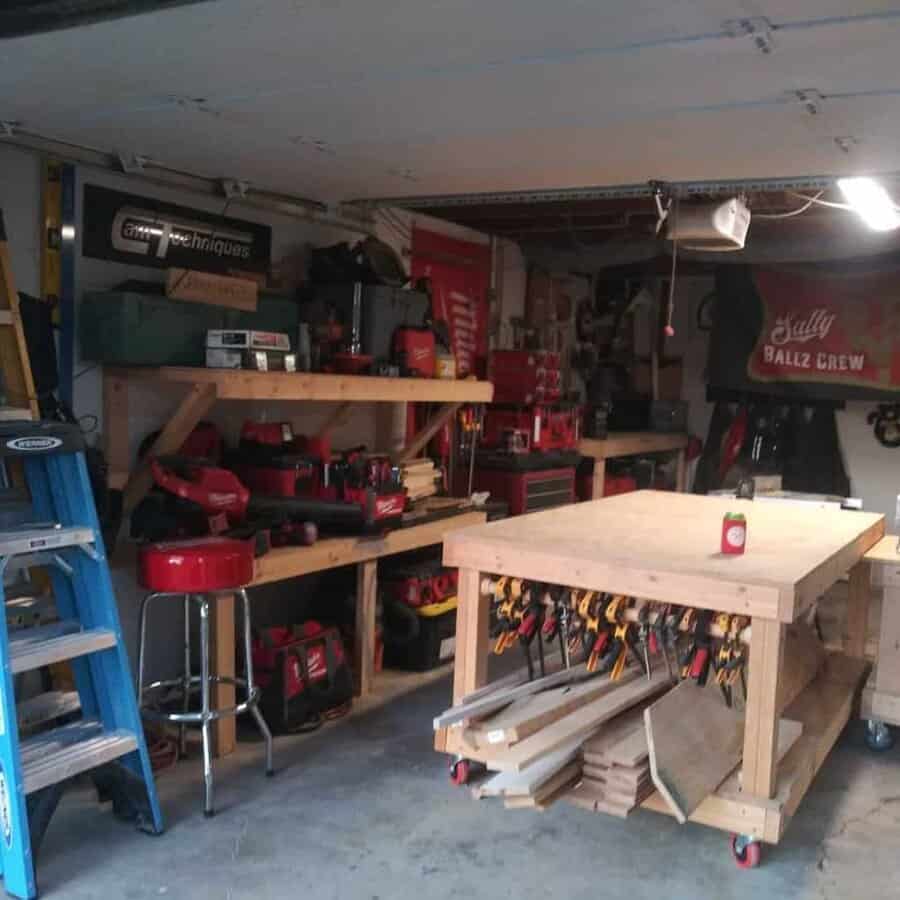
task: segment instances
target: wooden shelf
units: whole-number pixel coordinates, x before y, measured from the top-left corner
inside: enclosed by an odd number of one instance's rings
[[[398,529],[377,537],[347,537],[325,538],[309,547],[286,547],[274,549],[256,561],[256,576],[250,586],[255,586],[358,563],[441,543],[448,532],[485,523],[486,513],[472,509],[453,516],[449,516],[424,524]]]
[[[370,402],[408,402],[479,403],[491,402],[494,387],[487,381],[380,377],[309,373],[264,372],[186,367],[133,368],[108,369],[110,375],[131,380],[186,385],[213,385],[216,400]]]
[[[632,432],[613,433],[604,439],[583,438],[579,443],[578,449],[581,454],[596,459],[605,459],[623,457],[647,453],[670,452],[684,449],[688,442],[688,435],[680,433]]]

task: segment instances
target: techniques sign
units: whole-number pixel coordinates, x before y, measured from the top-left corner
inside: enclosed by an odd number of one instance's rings
[[[271,227],[210,213],[93,185],[84,185],[82,254],[89,257],[159,268],[179,267],[212,272],[248,271],[265,272],[269,269],[271,254]]]

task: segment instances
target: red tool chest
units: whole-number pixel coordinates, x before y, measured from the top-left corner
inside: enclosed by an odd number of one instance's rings
[[[494,385],[494,402],[529,404],[555,401],[560,398],[562,391],[562,382],[560,366],[561,359],[559,353],[544,351],[501,350],[491,353],[489,368],[489,378]]]
[[[580,436],[580,414],[577,406],[557,406],[546,404],[537,404],[529,407],[503,407],[491,406],[486,409],[482,445],[487,448],[506,448],[509,442],[509,434],[517,432],[525,436],[524,452],[576,449]]]
[[[489,491],[492,499],[506,501],[509,505],[510,515],[519,515],[575,502],[575,467],[530,471],[512,471],[499,469],[477,468],[474,473],[474,491]]]

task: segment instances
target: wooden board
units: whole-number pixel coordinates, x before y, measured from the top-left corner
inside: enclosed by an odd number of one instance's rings
[[[640,491],[494,522],[456,533],[444,543],[444,563],[488,572],[590,589],[599,589],[790,622],[833,581],[849,570],[884,533],[884,516],[877,514],[742,501],[729,498],[651,491]],[[748,541],[746,554],[730,557],[719,552],[722,519],[728,511],[743,511],[748,518]]]
[[[581,738],[577,737],[518,772],[512,771],[500,772],[472,788],[473,795],[477,798],[495,796],[518,796],[531,795],[560,769],[565,766],[578,754],[581,744]]]
[[[493,385],[484,381],[385,377],[307,373],[264,372],[183,367],[148,367],[111,370],[134,380],[155,382],[161,384],[211,384],[216,386],[218,400],[404,402],[445,402],[476,403],[490,402],[493,397]]]
[[[254,281],[182,268],[168,268],[167,273],[165,291],[168,298],[183,301],[194,302],[252,312],[257,311],[258,295],[258,286]]]
[[[886,535],[870,548],[865,555],[865,559],[870,562],[879,563],[894,564],[900,567],[900,552],[898,552],[898,535]]]
[[[605,724],[598,734],[584,744],[583,753],[584,760],[597,764],[610,765],[635,766],[647,759],[648,754],[643,713],[644,709],[652,703],[654,699],[650,698],[636,705],[612,721]]]
[[[523,808],[546,807],[547,801],[560,793],[562,788],[567,787],[580,776],[580,764],[576,761],[566,765],[539,787],[533,796],[514,796],[505,799],[505,807],[510,808]]]
[[[567,685],[514,701],[503,710],[478,724],[476,730],[484,739],[478,743],[494,745],[509,745],[524,739],[582,706],[642,676],[635,668],[625,672],[619,681],[613,682],[606,676],[597,677],[580,684]]]
[[[580,736],[587,736],[608,720],[641,700],[666,688],[669,683],[665,673],[658,673],[651,679],[638,679],[578,709],[537,733],[517,743],[501,753],[490,752],[484,755],[488,766],[499,771],[512,770],[519,771],[573,738]]]
[[[424,524],[393,530],[382,536],[372,537],[347,537],[325,538],[308,547],[277,547],[255,562],[256,574],[250,586],[263,584],[374,559],[393,554],[441,543],[448,532],[483,522],[486,517],[484,512],[470,510],[459,515],[446,517]]]
[[[433,725],[435,729],[447,727],[467,719],[488,715],[508,705],[517,698],[529,696],[538,692],[571,681],[585,673],[584,664],[568,669],[564,669],[539,679],[497,691],[490,685],[472,694],[472,699],[451,708],[434,718]]]
[[[683,682],[644,711],[650,765],[653,782],[679,822],[684,823],[705,798],[716,789],[740,761],[743,750],[744,722],[742,714],[726,706],[716,686],[698,687],[694,681]]]
[[[686,447],[688,442],[688,434],[672,434],[648,432],[623,432],[611,433],[606,439],[596,439],[584,438],[579,442],[578,450],[582,455],[598,459],[606,459],[648,453],[676,451]]]

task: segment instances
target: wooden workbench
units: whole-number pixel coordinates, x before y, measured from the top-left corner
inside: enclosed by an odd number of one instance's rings
[[[109,472],[108,487],[123,491],[123,508],[127,516],[151,487],[152,481],[147,465],[132,466],[129,429],[130,386],[139,384],[175,394],[180,401],[144,458],[175,452],[217,401],[340,402],[332,423],[353,403],[392,403],[421,402],[442,404],[426,425],[395,456],[398,463],[418,455],[437,430],[452,417],[461,404],[490,402],[494,387],[485,381],[406,378],[173,367],[103,368],[104,431]],[[259,559],[253,586],[348,565],[358,566],[355,665],[358,692],[363,696],[371,690],[375,641],[375,599],[377,591],[377,560],[385,556],[440,543],[447,531],[485,521],[485,513],[470,511],[460,515],[397,530],[380,539],[354,537],[321,540],[312,547],[280,548]],[[234,603],[222,596],[211,610],[213,625],[213,673],[233,677],[235,668]],[[214,724],[217,754],[231,753],[235,744],[235,719],[226,716]],[[216,684],[213,701],[222,708],[234,705],[234,685]]]
[[[751,634],[741,788],[732,777],[696,809],[691,820],[775,844],[848,719],[866,668],[862,655],[868,607],[868,565],[862,557],[884,534],[883,515],[662,492],[641,491],[479,526],[450,534],[444,542],[444,562],[460,568],[454,703],[487,683],[490,599],[480,593],[481,573],[507,575],[541,582],[610,592],[751,616]],[[786,630],[830,585],[850,571],[849,656],[834,655],[785,709],[779,705]],[[746,554],[726,557],[719,552],[722,519],[728,511],[744,511],[749,525]],[[803,722],[803,735],[778,765],[776,761],[780,715]],[[461,729],[452,727],[437,734],[436,747],[452,754],[462,752]],[[657,794],[643,804],[660,812],[669,809]]]
[[[897,550],[899,537],[895,534],[883,538],[867,553],[865,559],[871,565],[873,585],[884,588],[881,610],[881,618],[876,662],[862,695],[861,708],[861,717],[873,723],[900,725],[900,554]]]
[[[632,432],[614,432],[604,439],[583,438],[579,443],[578,450],[583,456],[594,458],[593,490],[592,495],[593,499],[602,499],[605,480],[606,460],[653,453],[673,453],[677,454],[676,491],[683,492],[686,488],[686,469],[685,452],[688,442],[688,435],[680,433]]]

